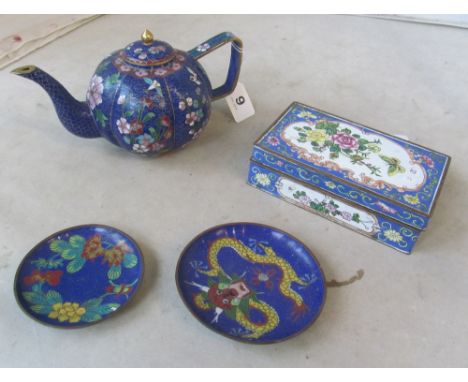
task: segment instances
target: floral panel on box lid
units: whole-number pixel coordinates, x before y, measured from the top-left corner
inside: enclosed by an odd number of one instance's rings
[[[412,209],[430,215],[439,187],[450,161],[448,156],[363,126],[295,102],[259,141],[258,146],[300,163],[306,166],[372,191],[387,199],[391,199]]]

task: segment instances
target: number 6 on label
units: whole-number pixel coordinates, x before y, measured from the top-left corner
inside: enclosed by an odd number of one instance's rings
[[[248,95],[244,85],[241,83],[239,81],[234,91],[228,96],[226,98],[229,108],[236,122],[238,123],[250,117],[255,114],[255,111],[249,96]]]

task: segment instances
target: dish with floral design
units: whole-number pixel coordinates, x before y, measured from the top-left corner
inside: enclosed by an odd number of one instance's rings
[[[326,292],[325,278],[318,262],[309,249],[302,243],[290,235],[273,227],[251,223],[232,223],[211,228],[199,235],[188,244],[181,254],[176,272],[176,281],[180,295],[188,308],[204,325],[221,334],[233,339],[251,343],[269,343],[283,341],[302,332],[312,324],[319,315],[325,300]]]
[[[83,225],[69,228],[53,234],[40,242],[25,256],[17,271],[14,288],[17,301],[22,309],[31,317],[45,324],[64,328],[81,327],[96,323],[119,311],[134,295],[142,279],[144,266],[142,254],[136,242],[126,234],[112,227],[100,225]]]

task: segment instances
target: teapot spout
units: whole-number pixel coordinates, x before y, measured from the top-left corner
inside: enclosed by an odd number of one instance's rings
[[[28,65],[14,69],[12,73],[29,79],[40,85],[48,94],[52,100],[56,111],[60,120],[66,129],[73,134],[85,138],[91,138],[102,137],[96,125],[88,104],[77,100],[56,80],[51,76],[36,66]]]

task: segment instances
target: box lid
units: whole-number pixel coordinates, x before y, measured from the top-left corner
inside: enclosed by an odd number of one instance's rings
[[[335,116],[311,107],[294,102],[256,143],[256,146],[280,156],[299,167],[309,168],[337,179],[418,212],[430,216],[450,161],[449,156],[348,120]]]

